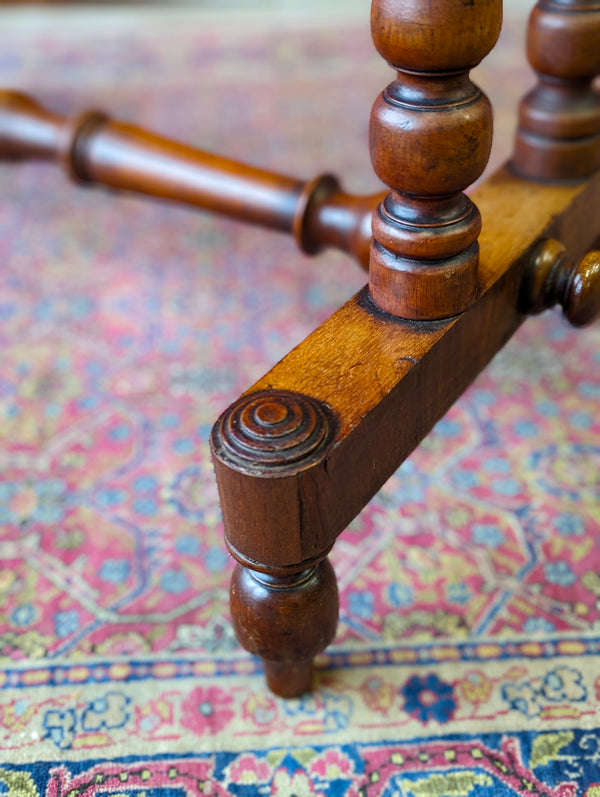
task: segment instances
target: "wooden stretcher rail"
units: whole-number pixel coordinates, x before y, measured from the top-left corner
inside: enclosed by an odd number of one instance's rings
[[[241,221],[292,234],[301,250],[308,254],[314,254],[327,247],[337,248],[353,256],[364,269],[368,268],[372,212],[384,194],[359,196],[346,193],[333,175],[325,174],[306,181],[251,166],[174,141],[134,125],[110,119],[103,111],[85,111],[73,117],[63,117],[43,107],[30,97],[17,91],[0,90],[0,159],[22,160],[36,158],[56,162],[76,181],[103,185],[110,188],[168,200],[226,215]]]
[[[354,297],[256,383],[241,400],[266,390],[265,402],[276,402],[277,391],[308,396],[332,410],[336,425],[329,442],[314,462],[283,465],[277,473],[236,460],[216,431],[213,446],[227,539],[236,556],[255,567],[283,568],[309,564],[330,547],[338,535],[410,453],[512,335],[527,316],[519,295],[537,245],[546,238],[556,238],[564,243],[571,259],[581,257],[600,235],[600,173],[583,184],[562,186],[535,184],[514,175],[505,167],[480,187],[473,196],[483,216],[479,296],[470,309],[455,318],[434,322],[409,322],[390,317],[373,306],[365,290]]]

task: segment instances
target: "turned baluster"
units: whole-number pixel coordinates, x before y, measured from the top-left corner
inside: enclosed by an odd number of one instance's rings
[[[593,84],[594,78],[600,74],[600,2],[596,0],[540,0],[533,9],[529,23],[527,45],[528,58],[538,77],[538,85],[521,101],[513,164],[516,171],[529,178],[551,181],[582,179],[592,174],[600,165],[600,96]]]
[[[478,286],[478,238],[481,222],[478,210],[462,192],[482,174],[490,153],[492,137],[492,111],[487,97],[469,80],[469,72],[494,46],[502,24],[502,0],[438,0],[434,3],[406,0],[401,3],[373,0],[371,16],[372,37],[378,52],[399,74],[373,105],[370,128],[370,145],[373,167],[380,179],[392,189],[374,214],[370,270],[370,296],[381,309],[406,319],[434,319],[448,317],[464,311],[475,299]]]

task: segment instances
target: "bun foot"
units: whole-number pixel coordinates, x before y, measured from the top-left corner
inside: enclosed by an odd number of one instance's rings
[[[276,695],[283,698],[295,698],[300,697],[304,694],[311,691],[313,675],[313,660],[296,662],[275,662],[264,660],[264,669],[267,686]]]
[[[315,566],[292,573],[261,573],[238,564],[232,576],[230,599],[234,630],[239,641],[247,650],[263,659],[267,684],[276,695],[287,698],[297,697],[311,690],[313,659],[334,639],[338,617],[338,594],[335,574],[328,560],[324,559]]]

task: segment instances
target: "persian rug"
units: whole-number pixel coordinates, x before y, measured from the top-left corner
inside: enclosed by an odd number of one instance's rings
[[[331,557],[341,586],[341,616],[337,639],[318,660],[316,690],[299,700],[279,701],[265,689],[258,662],[238,647],[230,629],[227,594],[232,562],[227,558],[207,439],[218,412],[364,284],[364,274],[344,256],[328,252],[311,261],[296,252],[292,240],[187,209],[68,184],[53,165],[1,165],[0,227],[0,796],[15,797],[196,797],[200,795],[404,795],[408,797],[491,795],[600,796],[600,328],[573,331],[556,312],[531,319],[338,540]],[[375,191],[366,146],[369,107],[391,74],[371,47],[367,27],[348,22],[321,27],[275,18],[269,26],[211,20],[192,12],[169,23],[109,25],[87,15],[80,25],[54,25],[49,17],[3,28],[0,83],[32,91],[59,113],[95,106],[206,149],[306,178],[326,169],[341,174],[349,191]],[[501,45],[477,74],[497,105],[495,163],[510,151],[516,99],[532,81],[522,53],[522,25],[509,18]]]

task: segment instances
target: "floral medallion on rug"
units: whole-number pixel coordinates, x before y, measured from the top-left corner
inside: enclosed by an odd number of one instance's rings
[[[232,564],[224,551],[220,513],[207,442],[212,421],[234,398],[363,285],[364,274],[335,252],[309,261],[282,235],[260,231],[186,209],[71,185],[48,164],[2,165],[0,170],[0,573],[0,795],[10,797],[196,797],[200,795],[339,795],[429,797],[507,795],[600,796],[600,327],[575,332],[555,312],[530,320],[340,538],[331,556],[340,584],[341,616],[336,642],[318,660],[315,691],[299,700],[281,701],[265,690],[259,663],[239,648],[230,630],[227,595]],[[297,30],[281,21],[266,30],[213,23],[207,28],[193,15],[163,28],[12,26],[0,52],[1,84],[32,91],[60,113],[95,106],[212,151],[306,178],[326,169],[342,175],[349,191],[374,190],[365,138],[370,104],[390,74],[370,47],[368,31],[349,26]],[[507,78],[496,92],[498,132],[510,131],[514,101],[531,80],[521,53],[521,31],[510,21],[494,67]]]

